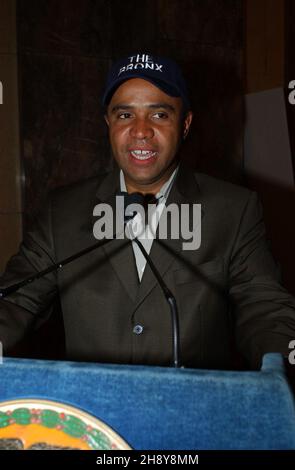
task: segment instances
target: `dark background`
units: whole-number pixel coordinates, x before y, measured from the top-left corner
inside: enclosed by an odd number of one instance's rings
[[[194,165],[203,171],[236,181],[242,177],[243,88],[242,83],[244,72],[243,49],[243,3],[239,0],[207,1],[189,0],[131,0],[127,1],[111,0],[18,0],[17,20],[18,24],[19,71],[21,110],[21,132],[22,154],[25,177],[25,211],[30,214],[37,209],[48,189],[88,177],[112,166],[106,128],[103,119],[100,101],[107,71],[113,60],[136,51],[145,51],[174,58],[180,63],[189,82],[195,115],[194,123],[184,156]]]

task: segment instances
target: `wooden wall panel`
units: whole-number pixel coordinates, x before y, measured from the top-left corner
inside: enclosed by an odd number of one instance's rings
[[[284,0],[246,0],[246,59],[246,92],[251,93],[284,86],[284,65],[285,31],[285,4]]]
[[[190,138],[186,142],[184,156],[195,168],[235,181],[240,181],[242,173],[242,147],[243,111],[242,94],[243,58],[243,9],[241,0],[210,0],[205,2],[198,0],[129,0],[124,2],[117,0],[18,0],[18,43],[19,49],[22,146],[22,158],[25,174],[25,213],[34,212],[41,205],[48,190],[95,174],[112,165],[106,127],[103,121],[100,99],[107,70],[112,61],[119,56],[139,50],[146,50],[175,58],[183,67],[191,86],[192,99],[195,109],[195,120]]]
[[[16,25],[15,0],[1,0],[0,7],[0,80],[2,84],[3,96],[3,102],[0,106],[0,176],[1,180],[0,191],[0,273],[4,270],[6,263],[12,254],[17,250],[21,237],[21,228],[22,224],[20,187],[21,186],[19,150],[18,78],[17,56],[16,41]]]

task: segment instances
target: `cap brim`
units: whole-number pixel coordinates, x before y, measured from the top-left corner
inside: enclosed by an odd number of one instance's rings
[[[143,73],[139,74],[135,74],[129,73],[131,74],[124,74],[124,77],[119,78],[113,82],[111,87],[105,90],[104,94],[102,98],[102,102],[103,106],[107,106],[110,102],[113,95],[120,85],[130,79],[134,78],[138,78],[143,79],[151,83],[160,89],[165,93],[170,96],[175,97],[182,97],[178,89],[174,86],[165,81],[165,82],[151,76],[147,76]]]

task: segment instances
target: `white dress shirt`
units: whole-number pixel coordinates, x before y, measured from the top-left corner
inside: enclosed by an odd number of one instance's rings
[[[155,197],[159,201],[154,211],[150,212],[151,217],[148,218],[148,222],[145,226],[140,213],[139,213],[126,225],[130,227],[130,232],[135,235],[139,234],[137,237],[140,241],[148,254],[150,253],[160,218],[164,208],[178,170],[178,166],[172,174],[167,182],[164,183]],[[132,241],[133,250],[135,258],[139,280],[141,281],[146,265],[146,260],[136,243]],[[120,172],[120,185],[121,191],[127,191],[124,175],[122,169]]]

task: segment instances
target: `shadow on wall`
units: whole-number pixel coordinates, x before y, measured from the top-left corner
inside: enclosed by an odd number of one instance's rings
[[[184,147],[183,157],[194,169],[225,180],[240,184],[244,184],[243,163],[243,144],[245,121],[245,112],[244,93],[242,81],[236,72],[236,64],[228,64],[204,60],[196,62],[194,66],[183,67],[185,71],[190,88],[194,113],[194,117],[190,135]]]
[[[267,180],[249,175],[248,180],[248,186],[252,189],[258,192],[263,205],[265,222],[267,235],[270,241],[272,253],[280,265],[282,273],[283,285],[295,296],[294,261],[295,263],[295,247],[294,243],[295,237],[295,220],[294,216],[295,198],[295,191]]]

